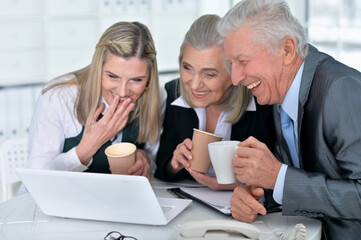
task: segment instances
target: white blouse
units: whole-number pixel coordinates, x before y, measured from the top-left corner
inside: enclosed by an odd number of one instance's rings
[[[44,94],[41,94],[36,104],[34,113],[31,121],[29,135],[29,148],[28,167],[31,168],[73,171],[85,171],[92,162],[92,159],[87,167],[80,162],[74,147],[67,152],[62,153],[65,139],[78,136],[82,130],[82,126],[75,117],[74,106],[77,94],[77,87],[73,85],[68,85],[64,87],[52,88]],[[151,177],[155,170],[155,160],[157,151],[159,147],[159,139],[155,144],[151,145],[146,143],[144,149],[147,153],[150,159],[151,171]],[[164,119],[166,93],[165,89],[161,87],[162,111],[162,116]],[[66,75],[51,81],[47,86],[57,82],[69,80],[75,76],[72,75]],[[122,131],[111,142],[116,143],[121,142],[122,138]],[[109,106],[102,97],[102,101],[105,105],[103,114],[106,112]]]

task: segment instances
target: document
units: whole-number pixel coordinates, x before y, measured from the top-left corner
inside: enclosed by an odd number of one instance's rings
[[[181,188],[170,188],[167,190],[178,196],[184,198],[189,198],[202,203],[222,213],[227,215],[231,215],[230,204],[230,199],[233,195],[233,191],[215,191],[207,187],[205,188],[179,187]]]
[[[207,187],[178,187],[176,188],[168,188],[167,190],[172,193],[182,198],[189,198],[199,202],[220,212],[226,215],[231,215],[230,200],[233,194],[233,191],[215,191]],[[271,206],[267,209],[267,213],[279,212],[282,211],[282,206],[278,205],[274,205],[276,206]]]

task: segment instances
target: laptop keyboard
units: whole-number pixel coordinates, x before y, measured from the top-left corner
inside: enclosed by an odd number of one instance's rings
[[[174,207],[172,206],[161,206],[161,208],[164,214],[166,213]]]

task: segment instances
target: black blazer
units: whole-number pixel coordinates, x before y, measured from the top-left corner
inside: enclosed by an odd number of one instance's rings
[[[177,106],[172,106],[171,103],[180,96],[179,91],[179,79],[168,82],[165,86],[167,93],[167,97],[165,117],[163,125],[163,131],[161,136],[160,145],[156,160],[157,168],[155,176],[166,181],[171,181],[179,179],[193,179],[189,173],[184,169],[175,175],[166,174],[165,168],[170,160],[172,159],[173,153],[177,146],[187,138],[192,138],[193,132],[193,128],[199,128],[199,121],[195,111],[193,108],[185,108]],[[246,111],[238,122],[232,125],[231,134],[231,140],[237,140],[242,141],[246,139],[250,136],[253,136],[267,145],[272,152],[273,148],[275,135],[272,106],[262,106],[256,103],[256,111]]]

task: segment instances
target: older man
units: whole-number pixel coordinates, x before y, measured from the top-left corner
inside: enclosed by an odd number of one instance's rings
[[[232,213],[235,218],[248,222],[254,221],[258,214],[266,214],[266,209],[258,200],[264,193],[264,188],[273,190],[266,202],[273,200],[282,205],[283,215],[299,215],[321,219],[323,223],[323,234],[326,239],[361,239],[361,73],[337,61],[328,55],[320,52],[306,41],[305,31],[299,22],[292,14],[286,2],[279,0],[244,0],[232,8],[221,21],[218,29],[224,38],[224,48],[226,55],[232,66],[232,80],[234,85],[241,84],[251,89],[259,104],[274,105],[274,114],[277,133],[276,150],[273,154],[263,143],[252,137],[243,142],[237,153],[238,157],[233,160],[238,180],[247,184],[235,189],[231,202]]]

